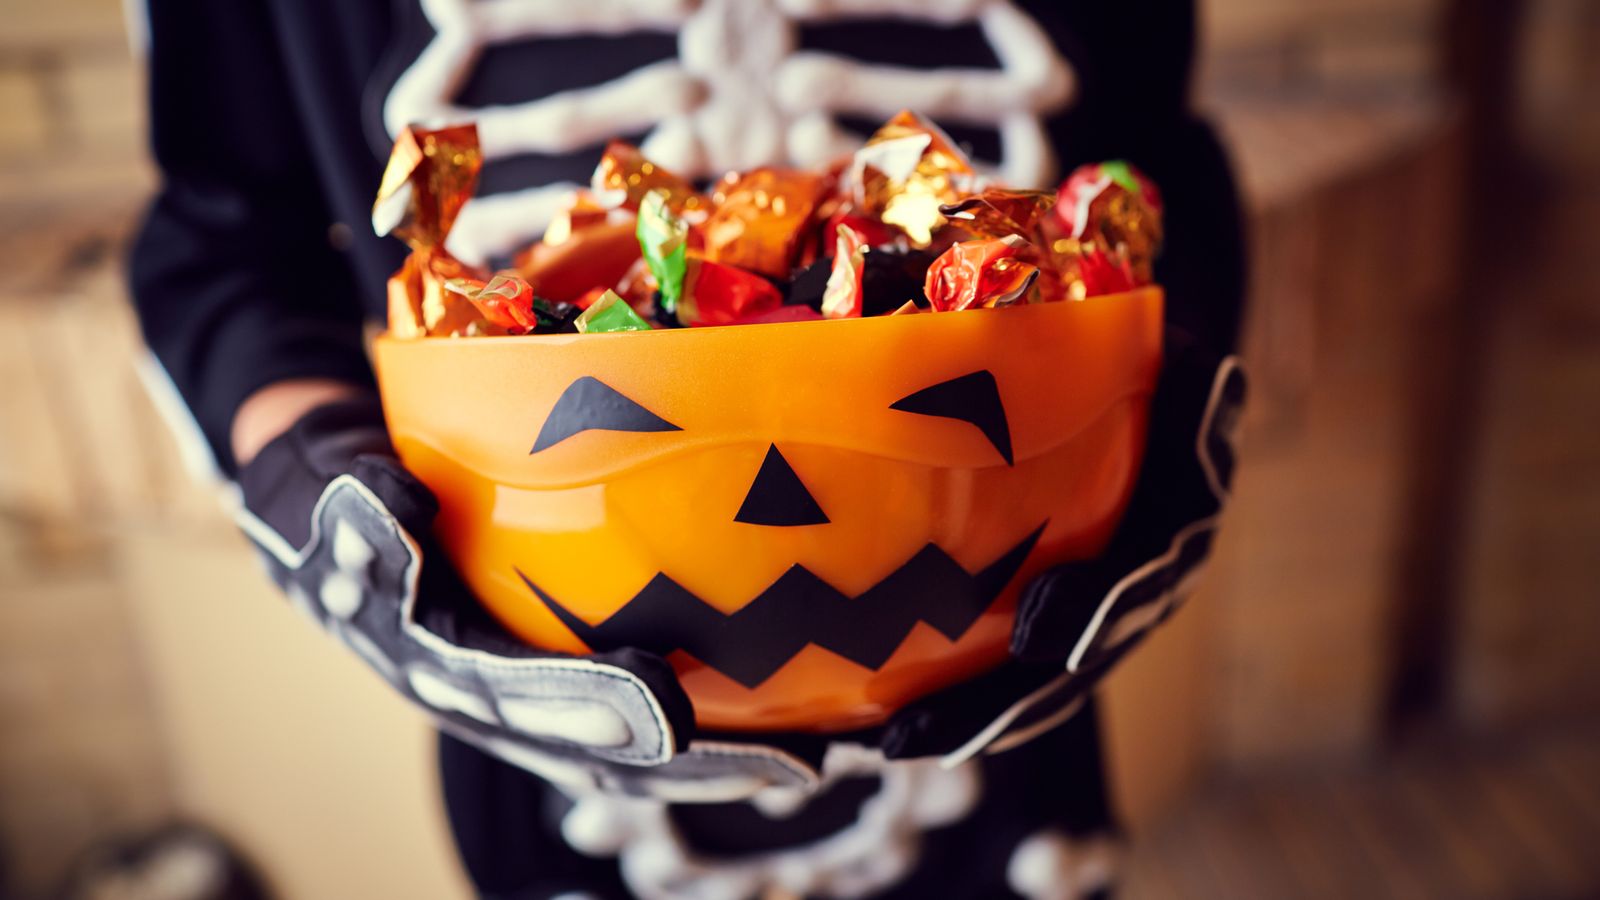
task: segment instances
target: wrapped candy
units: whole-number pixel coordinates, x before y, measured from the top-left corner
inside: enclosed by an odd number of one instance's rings
[[[608,145],[592,178],[591,188],[597,202],[604,207],[638,210],[646,196],[653,193],[662,193],[668,209],[675,215],[698,221],[707,213],[707,199],[694,189],[691,183],[648,160],[638,148],[621,141],[613,141]]]
[[[705,257],[714,262],[735,266],[778,278],[788,277],[798,255],[806,226],[810,223],[829,181],[821,174],[769,168],[760,168],[725,180],[713,196],[715,207],[702,227]]]
[[[520,334],[535,330],[539,323],[534,310],[532,288],[527,282],[516,276],[501,273],[496,275],[486,283],[467,278],[453,278],[443,284],[445,292],[462,296],[490,323],[510,334]]]
[[[474,191],[482,162],[475,125],[466,125],[432,130],[408,128],[398,136],[382,178],[372,212],[373,229],[380,235],[392,233],[402,238],[413,250],[400,271],[391,277],[388,289],[390,327],[396,335],[414,337],[432,334],[466,334],[485,325],[478,311],[464,297],[443,288],[450,279],[475,276],[479,273],[452,257],[443,246],[460,211]]]
[[[932,309],[939,312],[1010,305],[1023,299],[1039,275],[1038,266],[1016,258],[1019,252],[1029,247],[1027,242],[1014,234],[1001,239],[956,243],[928,268],[924,289]]]
[[[727,174],[709,193],[645,158],[638,148],[616,141],[607,147],[589,191],[577,190],[538,242],[515,255],[515,269],[495,274],[462,263],[445,250],[445,240],[476,182],[482,161],[474,128],[408,129],[398,139],[373,210],[374,228],[406,239],[413,251],[389,282],[390,333],[399,337],[542,334],[782,322],[955,311],[1030,302],[1054,302],[1125,291],[1149,283],[1161,236],[1161,197],[1152,183],[1129,164],[1117,160],[1078,168],[1054,194],[986,185],[949,137],[927,120],[905,111],[886,124],[853,156],[817,173],[767,168]]]
[[[1162,203],[1158,191],[1149,179],[1125,161],[1112,161],[1079,167],[1063,184],[1058,195],[1057,218],[1068,230],[1069,238],[1054,242],[1053,249],[1059,254],[1076,255],[1084,297],[1119,292],[1153,282],[1153,261],[1160,244]]]
[[[607,290],[575,319],[575,326],[578,333],[595,333],[651,330],[651,326],[620,297],[615,292]]]
[[[1009,190],[989,187],[980,193],[941,207],[940,212],[956,227],[979,239],[995,239],[1010,235],[1031,235],[1057,201],[1057,196],[1049,192]]]
[[[857,208],[903,230],[914,246],[925,247],[932,241],[932,232],[945,221],[939,207],[955,202],[972,187],[976,174],[970,162],[955,146],[953,141],[931,122],[910,111],[903,111],[890,120],[854,156],[849,176]]]
[[[769,313],[783,306],[782,295],[772,283],[761,276],[694,256],[689,257],[681,295],[675,310],[677,322],[687,326],[732,325]]]
[[[687,248],[688,226],[683,219],[673,214],[670,208],[670,195],[665,190],[648,192],[643,198],[639,207],[636,234],[643,256],[658,286],[660,310],[667,314],[674,314],[683,291],[687,268]]]
[[[837,230],[836,249],[830,274],[823,293],[820,313],[827,318],[861,317],[863,311],[863,287],[862,282],[866,245],[864,237],[850,226],[840,226]]]

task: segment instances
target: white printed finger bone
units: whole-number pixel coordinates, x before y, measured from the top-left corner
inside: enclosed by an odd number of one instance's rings
[[[363,590],[359,581],[351,574],[342,570],[333,570],[326,575],[319,590],[319,598],[323,607],[332,615],[340,619],[350,619],[358,612],[363,602]]]
[[[1008,863],[1007,872],[1008,885],[1017,893],[1030,900],[1073,900],[1105,887],[1111,883],[1115,865],[1115,851],[1111,840],[1102,836],[1076,841],[1056,829],[1044,829],[1019,842]]]
[[[632,732],[624,718],[615,710],[602,704],[562,700],[547,700],[535,698],[501,698],[497,704],[500,716],[508,726],[530,736],[562,739],[594,747],[619,747],[627,745],[632,740]]]
[[[427,668],[415,667],[408,671],[407,680],[412,689],[423,702],[436,709],[447,712],[457,712],[487,724],[498,725],[499,721],[485,699],[450,682],[443,676]]]
[[[347,519],[339,519],[334,527],[333,542],[333,555],[334,561],[339,570],[354,576],[363,575],[377,554],[372,546]]]

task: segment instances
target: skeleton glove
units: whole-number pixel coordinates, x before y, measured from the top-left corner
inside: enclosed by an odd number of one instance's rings
[[[368,396],[316,408],[262,450],[239,475],[244,504],[239,524],[261,552],[270,574],[296,606],[354,651],[398,691],[431,714],[443,728],[500,757],[558,782],[593,784],[629,780],[636,771],[665,764],[684,748],[694,723],[691,708],[668,663],[653,655],[627,649],[582,658],[537,653],[503,631],[474,601],[430,536],[438,502],[392,455],[377,398]]]
[[[946,754],[954,761],[981,751],[996,752],[1021,743],[1067,719],[1100,677],[1181,603],[1206,560],[1220,515],[1228,500],[1233,467],[1232,431],[1245,397],[1245,379],[1236,357],[1216,354],[1183,332],[1168,328],[1165,344],[1165,364],[1151,404],[1147,452],[1130,503],[1107,550],[1096,558],[1061,565],[1037,577],[1022,593],[1010,648],[1013,660],[994,672],[911,705],[890,722],[882,742],[891,758]]]

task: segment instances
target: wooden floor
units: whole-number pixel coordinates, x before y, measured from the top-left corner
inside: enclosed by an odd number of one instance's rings
[[[1128,857],[1124,897],[1135,898],[1229,898],[1405,898],[1409,900],[1533,900],[1600,897],[1600,722],[1493,744],[1432,740],[1360,770],[1264,775],[1208,788],[1153,833],[1136,839]]]

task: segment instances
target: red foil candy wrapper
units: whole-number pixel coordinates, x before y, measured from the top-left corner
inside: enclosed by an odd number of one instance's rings
[[[676,312],[679,323],[689,326],[733,325],[770,313],[783,305],[781,294],[773,284],[761,276],[694,256],[689,256],[683,289]]]
[[[666,193],[667,206],[670,211],[693,222],[703,219],[709,209],[707,199],[699,193],[690,182],[648,160],[638,148],[621,141],[613,141],[607,147],[593,176],[591,188],[597,201],[604,207],[637,210],[643,197],[654,190]]]
[[[1030,245],[1023,239],[1012,235],[1001,239],[963,242],[953,245],[929,267],[924,289],[932,310],[942,312],[1009,305],[1023,300],[1039,274],[1038,266],[1015,258]]]
[[[1124,291],[1153,282],[1153,262],[1162,240],[1162,201],[1154,183],[1129,164],[1120,160],[1078,167],[1059,189],[1056,215],[1077,245],[1085,296]],[[1057,251],[1071,254],[1075,248],[1057,240]]]
[[[734,266],[779,278],[789,276],[795,264],[805,233],[829,184],[823,174],[765,168],[726,178],[713,195],[714,210],[701,227],[704,257],[710,261]]]

